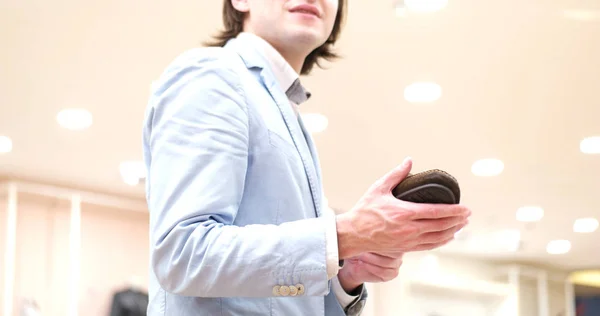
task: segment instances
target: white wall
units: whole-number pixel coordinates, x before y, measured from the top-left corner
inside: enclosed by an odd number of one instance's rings
[[[30,299],[36,302],[44,316],[65,316],[70,314],[72,300],[69,283],[73,275],[70,263],[70,241],[71,205],[68,200],[50,198],[20,193],[18,197],[16,235],[13,310],[8,316],[18,316],[23,299]],[[145,286],[148,273],[148,213],[120,210],[83,203],[81,207],[81,234],[76,298],[78,315],[108,315],[113,293],[118,290],[127,286],[132,276],[140,277],[141,285]],[[0,307],[4,306],[4,289],[6,226],[6,198],[0,197],[0,256],[2,260],[0,267]]]
[[[147,287],[149,271],[149,253],[148,249],[149,241],[149,213],[143,213],[109,208],[83,203],[82,208],[81,235],[81,264],[80,297],[78,309],[81,316],[100,316],[109,315],[112,297],[115,292],[130,286],[129,282],[135,277],[143,288]]]
[[[566,299],[565,286],[564,282],[560,282],[550,281],[549,284],[549,307],[550,316],[566,315],[567,311],[567,305]]]
[[[19,194],[16,228],[16,239],[14,265],[14,283],[11,315],[17,315],[22,301],[26,299],[34,299],[46,315],[66,315],[65,303],[67,299],[68,259],[68,243],[69,219],[68,206],[56,200]],[[1,230],[2,234],[6,234],[6,212],[2,212]],[[5,268],[4,261],[6,254],[4,245],[0,248],[3,255],[2,267]],[[7,238],[3,236],[0,240],[3,245]],[[2,200],[1,204],[6,205],[6,200]],[[3,277],[2,285],[5,285]],[[6,273],[3,268],[2,274]]]
[[[371,294],[365,316],[396,316],[400,315],[425,316],[437,311],[439,316],[460,316],[467,315],[480,316],[555,316],[559,315],[574,316],[566,313],[565,283],[560,281],[562,274],[533,267],[517,266],[530,273],[520,273],[517,284],[511,285],[507,267],[490,263],[482,260],[468,259],[461,259],[430,252],[431,253],[413,253],[406,256],[399,278],[387,283],[371,285]],[[531,271],[539,271],[548,275],[548,314],[541,315],[538,303],[540,301],[537,278],[533,277]]]
[[[520,315],[527,316],[525,315],[537,316],[539,311],[538,302],[537,281],[534,279],[524,279],[522,278],[519,283],[520,289],[519,288],[520,294]]]
[[[5,267],[5,256],[6,230],[6,208],[7,202],[5,192],[0,192],[0,268],[0,312],[4,312],[4,289],[5,281],[4,283]],[[0,191],[4,191],[1,186],[0,187]]]
[[[495,266],[480,261],[459,259],[429,253],[412,253],[407,255],[406,254],[400,277],[395,280],[384,284],[375,285],[376,293],[373,302],[376,316],[408,315],[415,316],[428,315],[435,311],[441,311],[443,315],[494,315],[507,297],[496,295],[494,291],[508,291],[508,285],[494,283],[499,274]],[[483,291],[489,291],[486,295],[472,290],[477,287],[484,287]]]

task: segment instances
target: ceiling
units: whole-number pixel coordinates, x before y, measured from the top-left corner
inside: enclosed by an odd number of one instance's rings
[[[566,269],[600,266],[599,231],[589,234],[573,234],[572,223],[578,217],[600,217],[600,155],[583,155],[578,144],[584,137],[600,135],[600,97],[597,92],[600,73],[600,2],[588,0],[533,1],[498,1],[450,0],[446,9],[433,13],[396,17],[391,0],[364,1],[350,0],[348,20],[338,47],[344,58],[303,80],[314,96],[300,111],[327,115],[329,128],[314,136],[320,153],[325,189],[331,206],[347,211],[375,179],[412,155],[415,171],[439,168],[448,171],[460,181],[464,201],[474,212],[471,225],[464,233],[471,240],[488,240],[491,232],[519,228],[523,240],[519,252],[499,251],[491,246],[467,247],[461,238],[443,251],[507,260],[539,262]],[[119,162],[141,159],[141,125],[151,83],[176,55],[201,43],[220,26],[221,1],[140,2],[136,1],[28,1],[5,0],[0,2],[0,134],[13,138],[13,152],[0,156],[0,176],[88,189],[143,199],[143,186],[129,186],[120,179]],[[420,106],[404,101],[403,88],[414,81],[435,81],[444,89],[440,100]],[[61,128],[56,121],[57,112],[66,107],[84,107],[93,113],[93,125],[87,130],[75,132]],[[504,172],[496,177],[475,177],[470,170],[473,161],[483,158],[496,158],[504,161]],[[515,221],[516,209],[525,205],[539,205],[545,209],[545,217],[539,223],[525,224]],[[545,245],[553,239],[569,239],[573,248],[567,255],[547,255]]]

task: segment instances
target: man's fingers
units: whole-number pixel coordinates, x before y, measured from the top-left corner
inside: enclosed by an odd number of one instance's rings
[[[391,192],[395,186],[407,177],[411,170],[412,166],[412,158],[407,157],[400,165],[390,171],[381,178],[375,183],[374,189],[380,190],[382,192]]]
[[[399,273],[399,267],[386,268],[368,264],[364,264],[363,266],[366,272],[376,279],[377,282],[386,282],[393,279],[397,277]]]
[[[410,250],[412,251],[426,251],[435,249],[445,245],[454,239],[453,237],[446,240],[440,242],[434,243],[427,243],[421,244]]]
[[[456,216],[452,217],[438,219],[429,219],[417,220],[416,223],[419,228],[419,230],[422,234],[425,233],[438,232],[447,230],[461,224],[466,221],[466,217],[462,216]]]
[[[376,266],[380,268],[399,268],[402,263],[402,257],[390,257],[375,253],[365,253],[358,259],[365,263]]]
[[[384,252],[376,252],[375,254],[386,257],[390,258],[399,259],[401,260],[403,258],[404,252],[400,251],[388,251]]]
[[[422,243],[428,244],[442,242],[449,239],[453,239],[455,233],[464,227],[468,223],[462,222],[455,226],[442,231],[432,232],[424,234],[421,239]]]
[[[440,204],[426,204],[406,203],[409,204],[413,204],[414,205],[412,217],[411,219],[415,220],[430,219],[436,219],[454,217],[459,216],[466,217],[470,216],[471,212],[468,208],[462,205],[458,204],[454,205]]]

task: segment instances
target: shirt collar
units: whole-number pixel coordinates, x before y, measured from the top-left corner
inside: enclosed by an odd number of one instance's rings
[[[277,81],[290,100],[299,105],[309,99],[311,95],[302,85],[298,74],[276,49],[265,40],[255,34],[246,32],[241,32],[238,37],[255,43],[267,60],[272,71]]]

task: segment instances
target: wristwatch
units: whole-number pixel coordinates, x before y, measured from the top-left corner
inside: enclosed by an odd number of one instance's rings
[[[362,284],[351,293],[347,293],[352,296],[356,296],[358,297],[343,310],[347,316],[360,316],[365,306],[366,301],[367,297],[364,284]]]

